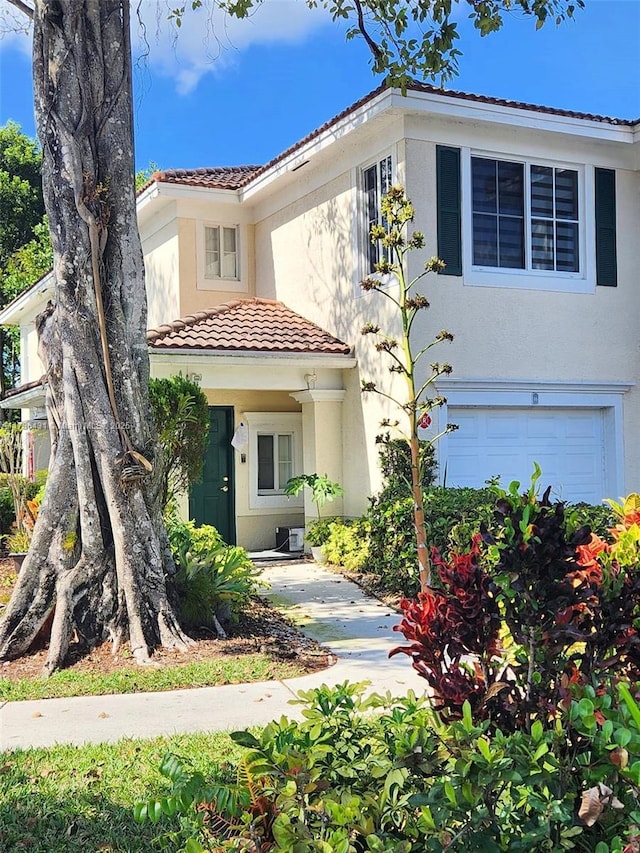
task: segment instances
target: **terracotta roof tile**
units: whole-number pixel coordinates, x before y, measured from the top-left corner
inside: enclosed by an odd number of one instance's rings
[[[257,177],[287,157],[386,90],[388,86],[384,83],[317,128],[263,166],[217,167],[210,168],[169,170],[155,173],[152,180],[225,189],[238,189],[244,187]],[[634,120],[611,117],[595,114],[569,110],[447,89],[420,82],[413,82],[408,87],[408,91],[419,92],[457,99],[499,106],[545,114],[554,115],[615,125],[632,127],[640,123],[640,117]]]
[[[261,167],[256,165],[243,166],[164,170],[154,173],[152,180],[168,183],[175,183],[194,186],[201,186],[211,188],[234,190],[244,185]]]
[[[11,388],[5,389],[2,395],[2,399],[7,399],[12,397],[40,387],[44,388],[47,383],[47,375],[42,375],[39,379],[24,383],[18,386]]]
[[[324,355],[348,355],[351,351],[350,346],[334,337],[312,322],[291,310],[281,302],[258,298],[250,298],[231,301],[162,326],[147,333],[147,339],[150,346],[156,349],[190,349],[215,351],[277,353],[300,353]]]

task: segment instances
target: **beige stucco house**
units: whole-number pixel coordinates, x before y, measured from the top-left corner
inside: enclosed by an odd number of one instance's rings
[[[428,277],[423,290],[431,304],[414,333],[425,342],[444,327],[456,336],[436,358],[451,362],[455,372],[438,386],[448,403],[436,412],[431,430],[453,421],[461,427],[438,443],[439,476],[450,485],[479,485],[495,474],[527,483],[535,460],[562,499],[596,502],[640,488],[640,455],[637,450],[640,415],[640,123],[439,90],[416,83],[406,94],[380,87],[265,166],[159,171],[139,194],[138,215],[146,263],[152,373],[158,377],[181,373],[197,377],[211,404],[211,439],[204,484],[191,495],[190,515],[219,526],[228,538],[253,549],[273,547],[276,527],[300,527],[314,507],[282,494],[287,477],[297,473],[325,473],[342,484],[346,492],[330,511],[359,516],[380,484],[375,439],[382,418],[396,415],[381,396],[360,394],[361,381],[372,379],[388,390],[394,375],[359,330],[368,319],[386,323],[387,300],[359,289],[379,250],[367,239],[369,224],[378,218],[380,197],[390,184],[403,183],[416,209],[415,226],[426,234],[426,250],[411,257],[414,274],[436,253],[446,261],[445,274]],[[24,419],[40,418],[43,400],[33,321],[53,289],[47,276],[0,313],[0,323],[21,325],[23,386],[3,404],[22,407]]]

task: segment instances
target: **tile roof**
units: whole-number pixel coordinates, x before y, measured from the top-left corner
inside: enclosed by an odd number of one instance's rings
[[[6,389],[5,390],[2,395],[2,399],[7,399],[12,397],[40,387],[44,388],[47,383],[47,378],[46,374],[35,380],[21,384],[21,385]]]
[[[148,344],[154,349],[197,350],[211,351],[314,354],[319,355],[348,355],[351,351],[350,346],[334,337],[312,322],[291,310],[281,302],[259,298],[234,300],[159,327],[147,333]]]
[[[388,89],[387,84],[383,83],[287,149],[263,166],[217,167],[208,168],[167,170],[155,173],[151,179],[165,182],[226,189],[239,189],[250,183],[252,179],[263,173],[314,139]],[[414,81],[408,85],[408,91],[422,93],[527,111],[597,122],[611,125],[632,127],[640,123],[640,117],[634,120],[618,118],[583,112],[563,109],[448,89]]]
[[[255,165],[248,165],[244,166],[163,170],[154,173],[151,180],[194,186],[199,186],[217,189],[236,189],[244,185],[262,167]]]

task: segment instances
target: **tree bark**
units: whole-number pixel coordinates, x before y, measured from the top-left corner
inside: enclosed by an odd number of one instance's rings
[[[47,410],[52,438],[52,455],[46,491],[28,555],[0,626],[0,659],[15,658],[30,648],[46,624],[52,627],[45,672],[50,673],[62,665],[74,632],[90,646],[110,638],[116,647],[128,639],[136,661],[146,662],[155,646],[185,647],[190,641],[179,627],[167,594],[166,580],[173,570],[163,525],[157,477],[147,470],[154,461],[155,441],[148,399],[149,364],[146,343],[146,301],[142,252],[137,228],[134,183],[129,4],[126,0],[39,0],[35,3],[33,56],[36,115],[43,156],[43,186],[54,251],[56,300],[38,320],[40,351],[48,377]]]

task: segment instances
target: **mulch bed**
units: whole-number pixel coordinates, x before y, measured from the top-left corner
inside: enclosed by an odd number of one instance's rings
[[[247,654],[261,652],[276,660],[288,660],[300,667],[302,674],[326,668],[335,660],[327,649],[303,634],[263,598],[254,597],[249,608],[242,613],[238,622],[229,630],[227,639],[218,639],[209,632],[192,635],[197,643],[187,652],[159,649],[154,652],[152,659],[154,666],[163,668],[218,658],[240,657]],[[66,666],[79,673],[105,674],[136,666],[126,644],[113,656],[111,643],[104,643],[87,653],[78,643],[71,643]],[[0,663],[0,678],[14,681],[39,677],[46,658],[46,647],[34,651],[18,660]],[[8,600],[14,570],[11,560],[0,559],[0,602]]]

